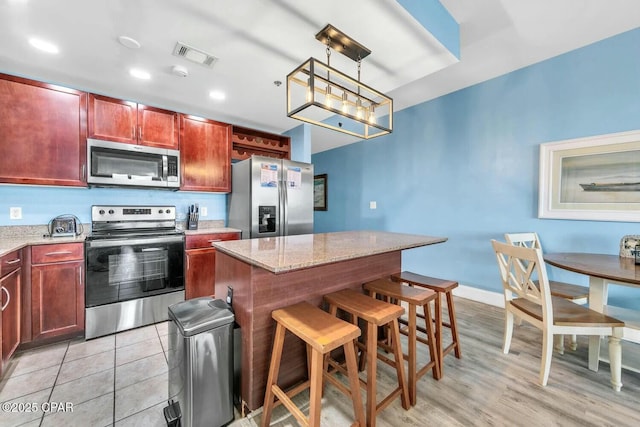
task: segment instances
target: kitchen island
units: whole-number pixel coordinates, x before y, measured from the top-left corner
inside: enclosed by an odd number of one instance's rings
[[[240,395],[243,403],[243,409],[254,410],[262,406],[270,361],[274,323],[270,317],[273,310],[302,301],[321,306],[323,295],[345,288],[360,290],[362,283],[401,272],[401,251],[408,249],[445,242],[447,238],[376,231],[352,231],[217,242],[212,245],[217,248],[216,264],[215,293],[219,298],[227,294],[228,286],[233,289],[233,309],[242,334],[241,377]],[[286,337],[279,377],[279,383],[285,387],[296,384],[306,378],[306,364],[305,349],[300,341]]]

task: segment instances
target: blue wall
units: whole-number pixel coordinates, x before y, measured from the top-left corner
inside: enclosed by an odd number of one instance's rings
[[[311,162],[311,133],[310,124],[304,123],[284,133],[291,138],[291,160],[309,163]]]
[[[164,204],[175,205],[178,213],[178,219],[186,219],[188,205],[195,203],[208,208],[208,215],[201,220],[226,220],[226,195],[197,192],[178,192],[162,190],[123,189],[111,188],[73,188],[15,185],[1,185],[0,190],[0,226],[7,225],[28,225],[47,224],[52,217],[62,214],[72,214],[76,216],[84,223],[91,223],[91,205],[97,204],[118,205],[160,205]],[[23,220],[9,220],[9,207],[22,207]]]
[[[447,243],[406,251],[403,255],[403,269],[457,280],[462,284],[497,292],[502,290],[489,240],[502,239],[505,232],[538,231],[545,252],[576,251],[617,254],[621,237],[627,234],[640,234],[640,223],[555,220],[537,219],[539,143],[640,129],[640,28],[396,113],[393,134],[312,155],[316,174],[328,173],[328,211],[315,212],[315,232],[357,229],[372,229],[449,237]],[[640,308],[640,292],[618,287],[610,291],[610,304]],[[586,277],[550,268],[550,278],[588,285]],[[377,201],[377,210],[369,210],[369,201]]]

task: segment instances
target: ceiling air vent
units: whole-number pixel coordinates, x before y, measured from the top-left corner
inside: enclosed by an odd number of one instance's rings
[[[181,42],[177,42],[173,51],[173,55],[184,58],[191,61],[204,66],[211,68],[215,63],[219,59],[212,55],[202,50],[193,47],[188,45]]]

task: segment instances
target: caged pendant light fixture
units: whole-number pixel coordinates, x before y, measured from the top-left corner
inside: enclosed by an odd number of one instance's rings
[[[296,119],[358,137],[368,139],[391,133],[393,128],[393,100],[382,93],[360,82],[361,61],[372,52],[330,24],[316,34],[316,39],[326,44],[327,64],[311,57],[287,76],[287,116]],[[357,79],[352,78],[330,66],[331,49],[348,57],[357,63]]]

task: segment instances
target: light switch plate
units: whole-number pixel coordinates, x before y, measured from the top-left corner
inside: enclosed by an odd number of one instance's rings
[[[204,206],[200,208],[200,212],[203,217],[207,216],[208,214],[208,208],[205,206]]]
[[[369,204],[370,209],[377,209],[377,202],[375,201],[370,201]]]

